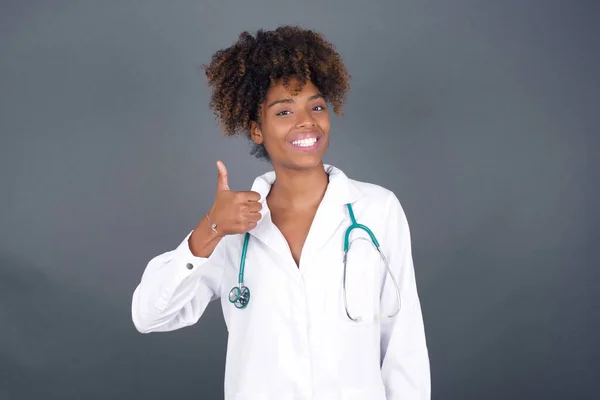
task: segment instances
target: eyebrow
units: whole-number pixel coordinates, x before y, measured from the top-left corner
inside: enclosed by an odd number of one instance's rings
[[[274,101],[267,106],[267,108],[269,108],[277,104],[285,103],[286,104],[294,103],[295,101],[291,98],[287,98],[283,99],[279,99]],[[308,101],[311,101],[319,98],[324,99],[324,96],[320,93],[319,93],[309,97]]]

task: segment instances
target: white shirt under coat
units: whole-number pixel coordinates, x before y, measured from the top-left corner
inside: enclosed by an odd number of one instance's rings
[[[220,299],[229,335],[228,340],[224,389],[226,400],[430,400],[430,368],[422,315],[414,274],[409,226],[403,209],[394,193],[380,186],[350,179],[338,168],[326,165],[329,183],[308,235],[297,267],[285,238],[272,222],[266,198],[275,179],[273,171],[256,178],[251,190],[261,193],[262,218],[252,231],[247,252],[244,282],[251,292],[250,302],[245,309],[237,309],[228,299],[229,290],[237,284],[244,234],[224,236],[209,258],[194,257],[188,246],[189,233],[178,247],[150,260],[132,298],[132,319],[138,331],[143,333],[171,331],[195,324],[201,317],[209,302]],[[357,222],[370,228],[377,238],[401,289],[401,310],[395,319],[387,320],[379,315],[392,313],[396,307],[396,293],[376,250],[365,239],[353,242],[348,261],[347,284],[348,307],[351,313],[363,317],[359,323],[349,320],[345,313],[342,288],[343,266],[343,235],[351,222],[345,203],[351,203]],[[351,236],[352,241],[359,236],[368,237],[364,231],[355,228]]]

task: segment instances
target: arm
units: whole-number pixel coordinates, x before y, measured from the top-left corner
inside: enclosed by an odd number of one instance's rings
[[[381,344],[382,374],[387,400],[429,400],[431,396],[430,369],[428,352],[420,303],[417,290],[412,256],[410,230],[405,214],[396,196],[392,194],[387,208],[391,223],[387,236],[387,246],[388,261],[400,288],[401,300],[401,306],[400,311],[394,319],[382,322],[381,331]],[[396,306],[396,295],[393,283],[386,274],[382,296],[382,305],[387,310],[393,310]]]
[[[205,216],[196,227],[175,250],[164,253],[152,259],[147,265],[140,282],[134,292],[132,302],[132,320],[137,330],[142,333],[170,331],[194,324],[199,320],[209,303],[220,296],[223,268],[226,264],[226,240],[222,236],[247,232],[256,226],[261,217],[262,204],[258,202],[261,196],[256,192],[234,192],[229,189],[226,166],[218,160],[218,182],[214,205],[209,212],[218,225],[217,233],[213,232],[209,220]]]
[[[137,330],[142,333],[171,331],[192,325],[198,321],[209,303],[219,297],[224,259],[224,241],[217,237],[209,236],[210,228],[204,219],[200,224],[186,237],[176,249],[154,257],[147,265],[140,282],[134,292],[132,300],[132,320]]]

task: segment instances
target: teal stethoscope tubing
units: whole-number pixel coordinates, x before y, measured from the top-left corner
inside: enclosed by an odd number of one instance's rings
[[[386,259],[380,248],[380,245],[372,231],[366,225],[358,224],[355,218],[351,204],[346,204],[352,223],[345,232],[344,239],[344,252],[343,261],[344,265],[343,284],[344,305],[346,314],[349,319],[356,322],[360,322],[363,317],[353,317],[348,310],[346,288],[347,255],[351,244],[349,238],[353,229],[363,229],[369,236],[372,244],[378,252],[387,269],[387,272],[391,278],[395,288],[397,300],[397,307],[393,314],[387,315],[387,318],[393,318],[400,312],[400,292],[399,287]],[[234,304],[236,308],[241,309],[246,307],[250,299],[250,291],[243,283],[244,272],[247,250],[250,234],[246,233],[244,238],[238,278],[238,285],[232,288],[229,294],[229,301]]]
[[[250,290],[244,285],[243,281],[246,256],[250,234],[248,231],[245,235],[242,250],[242,254],[240,259],[240,263],[238,279],[238,286],[233,287],[230,291],[229,296],[229,301],[234,304],[237,308],[241,309],[246,307],[250,299]]]

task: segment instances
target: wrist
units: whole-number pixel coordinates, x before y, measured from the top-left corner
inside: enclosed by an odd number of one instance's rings
[[[212,220],[210,214],[212,210],[211,210],[205,214],[205,218],[202,220],[206,220],[208,226],[214,235],[219,236],[223,236],[219,231],[217,228],[217,224]]]
[[[211,224],[206,216],[205,216],[196,227],[189,238],[188,242],[190,250],[195,256],[207,258],[212,252],[218,243],[222,238],[222,236],[214,232],[211,228]]]

